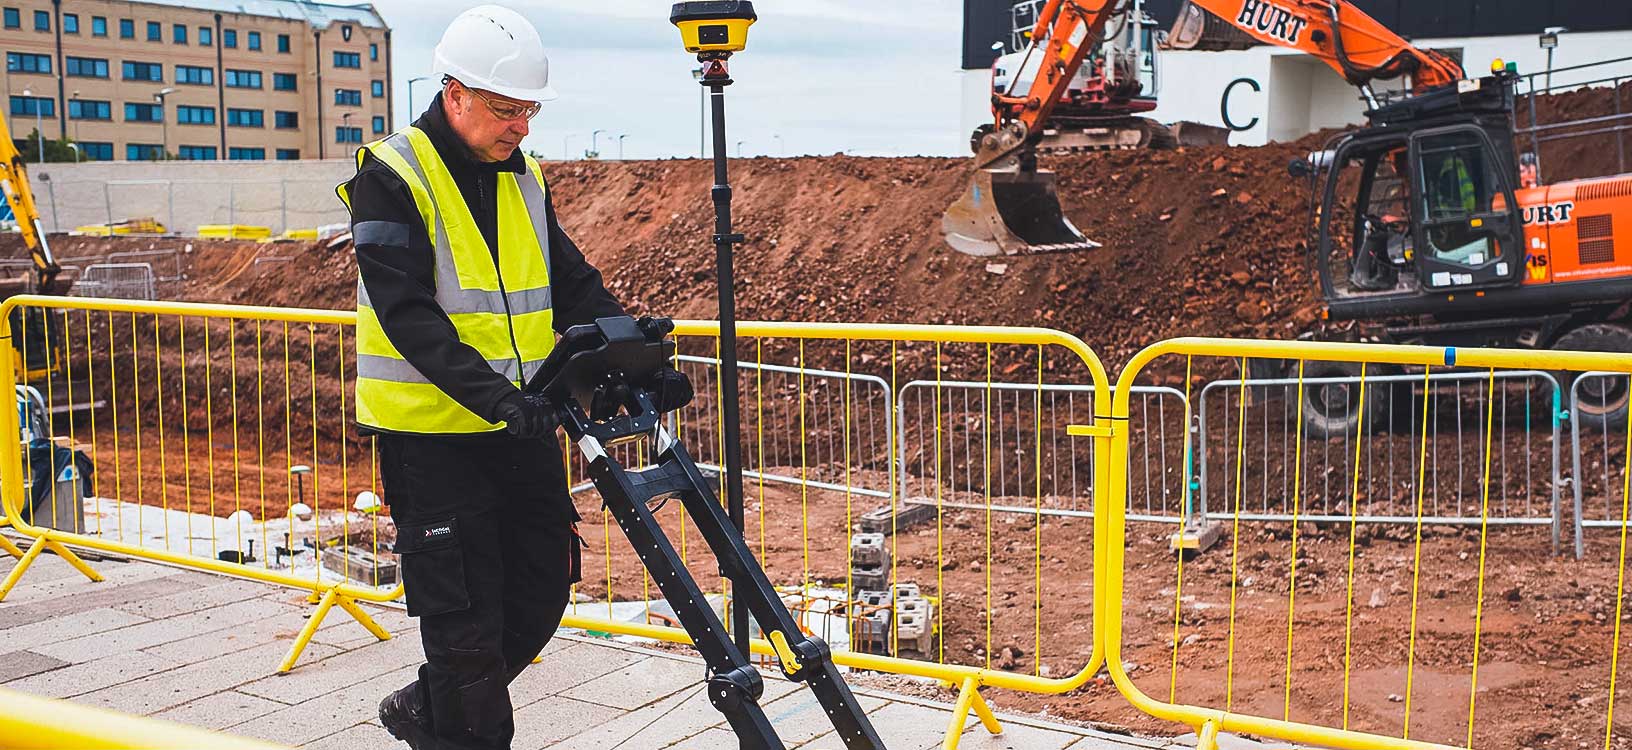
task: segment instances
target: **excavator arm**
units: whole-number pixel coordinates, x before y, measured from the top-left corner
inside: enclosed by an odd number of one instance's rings
[[[28,248],[34,265],[36,292],[44,294],[52,293],[61,270],[50,250],[39,214],[34,202],[21,153],[17,150],[4,116],[0,116],[0,186]]]
[[[1450,57],[1435,51],[1416,47],[1345,0],[1188,0],[1176,20],[1167,44],[1174,49],[1193,49],[1203,44],[1209,27],[1209,16],[1263,43],[1301,51],[1321,60],[1355,86],[1367,88],[1375,81],[1411,77],[1413,94],[1454,84],[1465,76],[1462,66]]]
[[[1031,37],[1033,43],[1021,67],[1025,69],[1031,55],[1042,55],[1042,63],[1028,90],[1020,95],[993,94],[993,108],[998,130],[1015,127],[1027,136],[1040,134],[1046,122],[1069,88],[1073,79],[1089,54],[1101,41],[1108,20],[1122,10],[1123,0],[1049,0],[1040,13]],[[976,159],[982,167],[1002,157],[1004,153],[983,153]]]

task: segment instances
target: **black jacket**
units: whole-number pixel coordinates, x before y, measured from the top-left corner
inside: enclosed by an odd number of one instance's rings
[[[353,223],[377,221],[407,225],[407,245],[361,244],[355,247],[359,273],[385,335],[406,360],[442,391],[478,416],[496,422],[495,409],[503,398],[518,391],[512,383],[491,368],[476,349],[460,341],[449,317],[435,301],[434,249],[407,184],[388,167],[369,154],[349,185]],[[449,169],[496,262],[497,258],[496,177],[499,170],[522,173],[525,161],[519,150],[504,162],[477,162],[447,124],[440,93],[414,125],[424,131]],[[550,200],[547,217],[554,324],[557,331],[603,317],[627,314],[605,287],[601,275],[560,227]]]

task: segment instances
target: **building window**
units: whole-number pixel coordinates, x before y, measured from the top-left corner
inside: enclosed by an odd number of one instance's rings
[[[175,81],[179,84],[214,85],[214,72],[213,68],[197,66],[175,65]]]
[[[369,59],[372,61],[378,61],[378,45],[372,42],[369,46]]]
[[[135,36],[135,28],[133,19],[120,19],[119,23],[120,35],[120,39],[133,39]]]
[[[247,34],[247,48],[251,51],[258,51],[262,49],[261,40],[261,33],[257,31],[249,31]]]
[[[4,28],[13,29],[21,27],[20,14],[19,8],[4,8]]]
[[[336,88],[334,92],[334,103],[338,105],[361,106],[362,99],[360,90]]]
[[[386,119],[382,116],[374,116],[372,119],[372,129],[374,134],[383,134],[386,130]]]
[[[298,112],[290,111],[275,111],[275,127],[282,129],[291,129],[299,127],[299,119]]]
[[[297,75],[290,73],[273,73],[274,90],[285,91],[293,91],[297,90]]]
[[[151,144],[129,143],[126,150],[126,160],[131,161],[158,160],[162,159],[164,154],[163,147],[158,144]]]
[[[162,26],[161,22],[151,21],[146,23],[146,40],[152,42],[162,42]]]
[[[241,127],[264,127],[264,119],[263,110],[257,109],[247,109],[229,108],[227,122],[228,126]]]
[[[362,143],[362,127],[352,127],[338,126],[336,129],[336,143]]]
[[[63,15],[63,32],[66,34],[79,34],[80,31],[78,14],[69,13]]]
[[[26,96],[10,96],[10,111],[12,115],[25,116],[51,117],[55,116],[55,100],[50,98]]]
[[[384,90],[384,83],[380,80],[375,80],[371,82],[371,95],[374,97],[383,97],[385,93]]]
[[[37,31],[51,31],[50,15],[49,11],[37,10],[34,13],[34,26]]]
[[[109,142],[82,142],[77,142],[84,159],[88,161],[111,161],[113,157],[113,144]]]
[[[162,64],[130,61],[123,61],[122,66],[122,80],[163,82]]]
[[[69,100],[68,107],[69,118],[79,120],[111,120],[111,102],[107,101],[85,100]]]
[[[333,66],[337,68],[360,68],[360,53],[335,51],[333,54]]]
[[[43,54],[6,52],[7,72],[51,74],[52,70],[51,63],[52,59],[49,55]]]
[[[71,77],[105,78],[109,78],[109,64],[107,59],[87,58],[69,56],[64,59],[65,74]]]
[[[237,32],[233,29],[224,29],[222,32],[222,45],[226,48],[237,48]]]
[[[126,102],[125,107],[125,122],[163,122],[163,111],[158,103],[142,103]]]
[[[215,108],[202,106],[177,105],[177,124],[213,125],[216,121]]]
[[[229,159],[234,160],[265,160],[266,156],[266,152],[265,148],[259,147],[233,147],[229,149]]]
[[[91,21],[92,35],[96,37],[105,37],[108,35],[107,26],[107,21],[105,17],[97,16],[93,16]]]
[[[200,46],[211,46],[213,42],[212,35],[213,30],[209,27],[198,27],[198,42]]]
[[[300,160],[300,151],[297,149],[276,149],[276,160]]]
[[[277,52],[286,54],[290,52],[291,40],[290,35],[286,34],[279,34],[277,37]]]
[[[215,160],[217,152],[216,147],[212,146],[195,146],[183,145],[178,147],[178,158],[185,160]]]
[[[227,69],[224,74],[225,87],[262,89],[262,73],[259,71]]]
[[[173,43],[178,44],[187,44],[188,28],[185,24],[175,24],[173,27]]]

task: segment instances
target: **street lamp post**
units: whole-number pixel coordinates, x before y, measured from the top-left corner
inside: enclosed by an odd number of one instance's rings
[[[1559,34],[1567,31],[1567,27],[1554,26],[1545,28],[1539,39],[1539,46],[1546,51],[1547,58],[1546,63],[1546,74],[1547,90],[1551,93],[1552,83],[1552,75],[1554,51],[1557,47]]]
[[[43,129],[43,122],[41,109],[39,101],[33,101],[34,108],[36,109],[36,130],[39,152],[38,164],[43,164],[44,160]],[[32,99],[32,90],[26,87],[23,92],[23,96]]]
[[[161,150],[159,158],[163,160],[168,158],[168,147],[167,124],[168,119],[165,106],[165,100],[168,95],[175,92],[175,88],[167,87],[157,92],[154,96],[159,105],[161,126]]]
[[[75,152],[75,163],[80,163],[82,154],[78,142],[70,142],[67,146]]]
[[[349,140],[349,121],[353,115],[353,113],[347,112],[342,114],[342,132]]]
[[[618,160],[622,161],[624,158],[623,142],[628,136],[628,134],[620,134],[617,139],[618,145]]]
[[[73,106],[78,104],[80,95],[80,91],[76,90],[72,92],[69,117],[74,120],[74,141],[79,141],[78,126],[79,118],[74,117],[72,110]]]
[[[420,81],[429,80],[430,76],[419,76],[411,78],[407,81],[409,116],[410,123],[417,115],[413,105],[414,96],[413,87],[415,83]]]
[[[742,156],[742,146],[745,141],[740,140],[735,143],[736,149],[736,157],[740,159]]]
[[[591,158],[599,158],[598,145],[598,135],[607,131],[603,129],[592,130],[592,144],[590,150],[586,153],[586,157]]]

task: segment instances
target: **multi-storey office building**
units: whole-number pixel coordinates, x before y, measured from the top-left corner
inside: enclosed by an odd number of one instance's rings
[[[184,159],[293,159],[335,157],[351,153],[357,145],[391,131],[391,31],[372,5],[335,5],[297,0],[0,0],[0,47],[6,51],[5,87],[13,136],[21,139],[38,125],[46,138],[69,137],[87,160],[146,160],[165,154]]]

